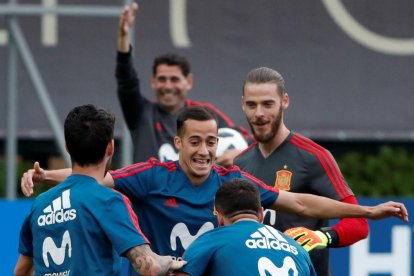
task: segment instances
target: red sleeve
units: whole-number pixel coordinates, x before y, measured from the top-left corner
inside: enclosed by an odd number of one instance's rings
[[[369,228],[367,219],[359,218],[342,218],[336,225],[331,228],[336,231],[339,239],[338,244],[334,247],[342,247],[352,245],[360,240],[364,239],[368,236]],[[357,199],[353,196],[349,196],[341,200],[342,202],[347,203],[354,204],[358,204]]]

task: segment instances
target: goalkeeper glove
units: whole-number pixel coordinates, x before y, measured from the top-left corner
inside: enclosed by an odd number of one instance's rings
[[[314,249],[323,249],[332,244],[333,241],[333,236],[335,236],[334,238],[337,239],[337,235],[335,231],[329,228],[327,231],[322,230],[311,230],[307,228],[303,227],[294,227],[296,228],[291,228],[285,231],[284,233],[289,236],[295,240],[308,252]]]

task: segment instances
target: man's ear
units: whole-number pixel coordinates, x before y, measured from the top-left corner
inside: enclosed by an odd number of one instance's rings
[[[284,95],[282,97],[282,106],[283,110],[287,109],[289,106],[289,97],[288,93],[284,93]]]
[[[224,216],[218,212],[217,213],[218,224],[219,226],[223,226],[225,225],[224,222]]]
[[[174,139],[174,144],[175,148],[179,151],[180,150],[182,145],[181,142],[181,138],[179,136],[175,136]]]
[[[242,95],[241,100],[241,106],[244,113],[245,111],[244,102],[244,98]]]
[[[108,143],[106,150],[107,157],[108,156],[110,157],[113,156],[115,148],[114,141],[114,139],[110,139],[112,140]]]
[[[187,77],[186,77],[188,85],[187,88],[187,90],[191,90],[193,86],[193,74],[191,73],[189,73]]]

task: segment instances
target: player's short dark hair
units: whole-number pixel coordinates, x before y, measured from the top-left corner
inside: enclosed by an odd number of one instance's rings
[[[259,191],[257,187],[246,179],[238,178],[234,178],[229,181],[224,183],[217,191],[215,197],[215,206],[216,210],[225,216],[229,218],[241,214],[251,214],[258,215],[261,208],[261,204]]]
[[[278,72],[277,71],[270,68],[265,67],[261,67],[252,70],[248,73],[244,82],[243,87],[243,96],[244,94],[244,89],[246,84],[249,83],[257,84],[268,83],[275,83],[277,86],[279,95],[283,95],[286,91],[285,86],[285,82],[283,76]]]
[[[115,116],[111,113],[103,109],[95,107],[94,105],[89,104],[76,107],[71,110],[67,116],[64,125],[64,132],[67,149],[71,157],[72,162],[82,166],[93,164],[96,164],[103,160],[108,143],[113,139],[114,133]]]
[[[190,73],[191,67],[190,69],[190,64],[186,58],[175,54],[168,53],[155,57],[152,69],[153,76],[155,76],[159,65],[178,66],[185,77],[187,77]]]
[[[190,119],[194,120],[201,121],[215,120],[217,124],[217,119],[214,113],[210,108],[203,106],[186,106],[180,110],[177,119],[177,135],[181,137],[183,135],[184,131],[184,122]]]

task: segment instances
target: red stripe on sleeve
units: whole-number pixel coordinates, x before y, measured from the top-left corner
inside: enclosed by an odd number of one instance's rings
[[[240,171],[243,177],[244,177],[250,180],[250,181],[264,189],[275,192],[277,194],[279,194],[279,189],[276,188],[268,185],[261,180],[248,173],[244,171]]]
[[[348,188],[345,183],[338,166],[332,157],[327,150],[322,147],[314,142],[304,137],[303,137],[296,134],[292,137],[291,141],[294,145],[313,154],[317,157],[334,187],[337,192],[341,198],[349,197],[351,194]]]
[[[112,175],[113,179],[121,178],[130,176],[145,170],[149,169],[153,167],[153,165],[147,162],[143,163],[139,163],[128,166],[118,170],[108,172]]]
[[[130,200],[124,195],[123,194],[118,192],[122,196],[130,217],[135,227],[138,232],[143,238],[146,242],[146,243],[150,244],[149,240],[147,238],[140,228],[139,223],[138,217],[137,216],[133,210],[131,206]]]
[[[138,173],[152,168],[155,166],[162,166],[168,168],[169,172],[175,171],[177,167],[175,161],[164,162],[160,162],[160,161],[154,158],[150,158],[147,162],[142,162],[133,164],[117,170],[112,171],[108,171],[114,179],[126,177],[133,175]]]

